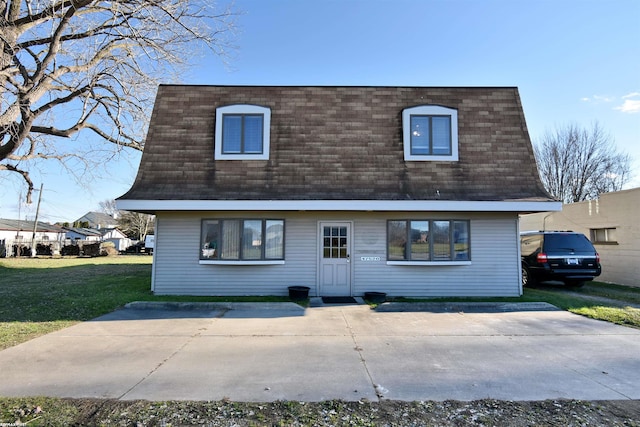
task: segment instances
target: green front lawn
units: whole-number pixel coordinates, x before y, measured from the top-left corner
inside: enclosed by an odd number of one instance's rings
[[[230,301],[288,301],[288,297],[232,297],[154,296],[150,290],[152,256],[117,256],[116,257],[35,259],[25,258],[10,258],[0,259],[0,350],[62,328],[106,314],[132,301],[207,301],[211,302]]]
[[[541,286],[534,288],[525,288],[522,297],[492,298],[444,298],[422,299],[410,299],[398,298],[397,301],[436,302],[450,301],[461,302],[546,302],[573,313],[618,324],[640,328],[640,309],[630,306],[630,304],[640,305],[640,288],[624,286],[599,282],[588,282],[584,287],[576,289],[569,289],[563,286]],[[602,302],[593,298],[603,297],[613,301]]]
[[[151,264],[152,256],[117,256],[99,258],[17,259],[12,258],[0,259],[0,350],[62,328],[106,314],[132,301],[208,301],[212,302],[243,301],[289,301],[288,297],[279,296],[265,297],[204,297],[182,296],[154,296],[150,290]],[[427,301],[458,301],[547,302],[571,312],[624,325],[640,327],[640,310],[627,305],[640,303],[640,289],[594,282],[586,285],[580,289],[569,291],[561,287],[543,287],[526,289],[521,298],[462,298],[431,299]],[[605,297],[618,301],[607,304],[589,299],[587,297]]]

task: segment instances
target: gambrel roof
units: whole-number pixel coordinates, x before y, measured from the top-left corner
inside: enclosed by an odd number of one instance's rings
[[[285,200],[289,201],[404,200],[505,201],[519,200],[552,201],[540,181],[517,88],[511,87],[361,87],[203,86],[161,85],[158,91],[139,171],[133,187],[119,200]],[[271,109],[269,160],[214,160],[214,139],[216,108],[246,103]],[[458,119],[459,159],[455,161],[405,161],[403,155],[403,134],[402,113],[404,109],[423,105],[435,105],[456,109]]]

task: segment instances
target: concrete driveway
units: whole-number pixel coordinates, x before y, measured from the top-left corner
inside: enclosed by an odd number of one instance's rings
[[[162,400],[206,400],[263,401],[284,400],[319,401],[328,399],[471,400],[486,398],[517,400],[563,398],[588,400],[640,399],[640,330],[588,319],[544,305],[502,307],[473,305],[456,307],[385,305],[385,311],[372,311],[367,305],[322,306],[304,309],[292,303],[244,304],[169,307],[149,304],[136,305],[33,340],[0,352],[0,396],[46,396]]]

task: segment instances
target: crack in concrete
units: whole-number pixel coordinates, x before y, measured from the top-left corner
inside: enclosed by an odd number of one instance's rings
[[[197,338],[202,336],[202,332],[198,332],[193,334],[177,349],[171,354],[159,363],[150,371],[146,375],[133,385],[121,395],[117,397],[117,400],[121,400],[156,372],[170,360],[173,358]],[[230,309],[220,310],[222,311],[218,315],[212,318],[212,320],[218,319],[223,317]],[[206,328],[200,328],[199,331],[206,330]]]
[[[359,344],[353,329],[345,315],[344,311],[340,311],[350,336],[354,344],[354,350],[357,351],[362,365],[370,382],[374,392],[378,398],[378,402],[385,398],[384,394],[389,392],[383,387],[379,384],[376,384],[369,369],[364,356],[364,350]]]

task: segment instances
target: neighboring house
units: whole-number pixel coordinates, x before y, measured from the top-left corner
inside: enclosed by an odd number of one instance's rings
[[[105,240],[118,239],[122,239],[127,237],[123,232],[116,228],[102,228],[98,230],[102,233],[102,238]]]
[[[123,232],[116,228],[109,229],[101,229],[103,241],[113,243],[117,251],[125,251],[128,247],[132,245],[132,240],[126,236]]]
[[[99,212],[89,212],[82,217],[73,222],[76,224],[88,223],[88,227],[73,227],[67,228],[67,239],[76,240],[87,242],[112,242],[118,251],[125,251],[128,247],[132,245],[132,240],[117,228],[117,220],[107,214]]]
[[[73,227],[71,228],[66,228],[66,238],[72,240],[77,240],[91,242],[98,242],[102,240],[102,232],[97,229],[78,227]]]
[[[640,223],[638,219],[638,211],[640,207],[640,188],[601,194],[599,199],[563,205],[562,212],[544,212],[520,216],[520,230],[572,230],[585,234],[594,244],[601,257],[602,274],[595,280],[635,286],[640,286]]]
[[[78,240],[86,242],[106,242],[106,241],[114,243],[116,250],[123,251],[133,243],[126,235],[116,228],[99,228],[101,229],[83,228],[75,227],[75,228],[66,228],[66,238],[71,240],[78,241]]]
[[[16,255],[16,250],[15,246],[19,246],[24,254],[31,253],[25,249],[27,248],[31,249],[32,241],[36,244],[51,245],[55,247],[53,250],[59,250],[60,243],[64,240],[65,231],[59,226],[45,223],[38,221],[34,237],[34,221],[7,219],[0,219],[0,245],[4,245],[5,249],[4,253],[9,256]]]
[[[99,212],[89,212],[75,221],[74,220],[74,224],[84,223],[88,223],[88,228],[96,229],[107,228],[116,228],[118,225],[117,220],[111,216],[107,214]]]
[[[158,91],[138,175],[130,191],[117,200],[118,209],[156,214],[152,290],[157,294],[225,295],[286,295],[288,285],[310,286],[310,295],[361,295],[369,291],[382,291],[391,296],[516,296],[521,294],[518,213],[558,210],[562,204],[551,199],[540,182],[517,88],[337,87],[161,86]]]

